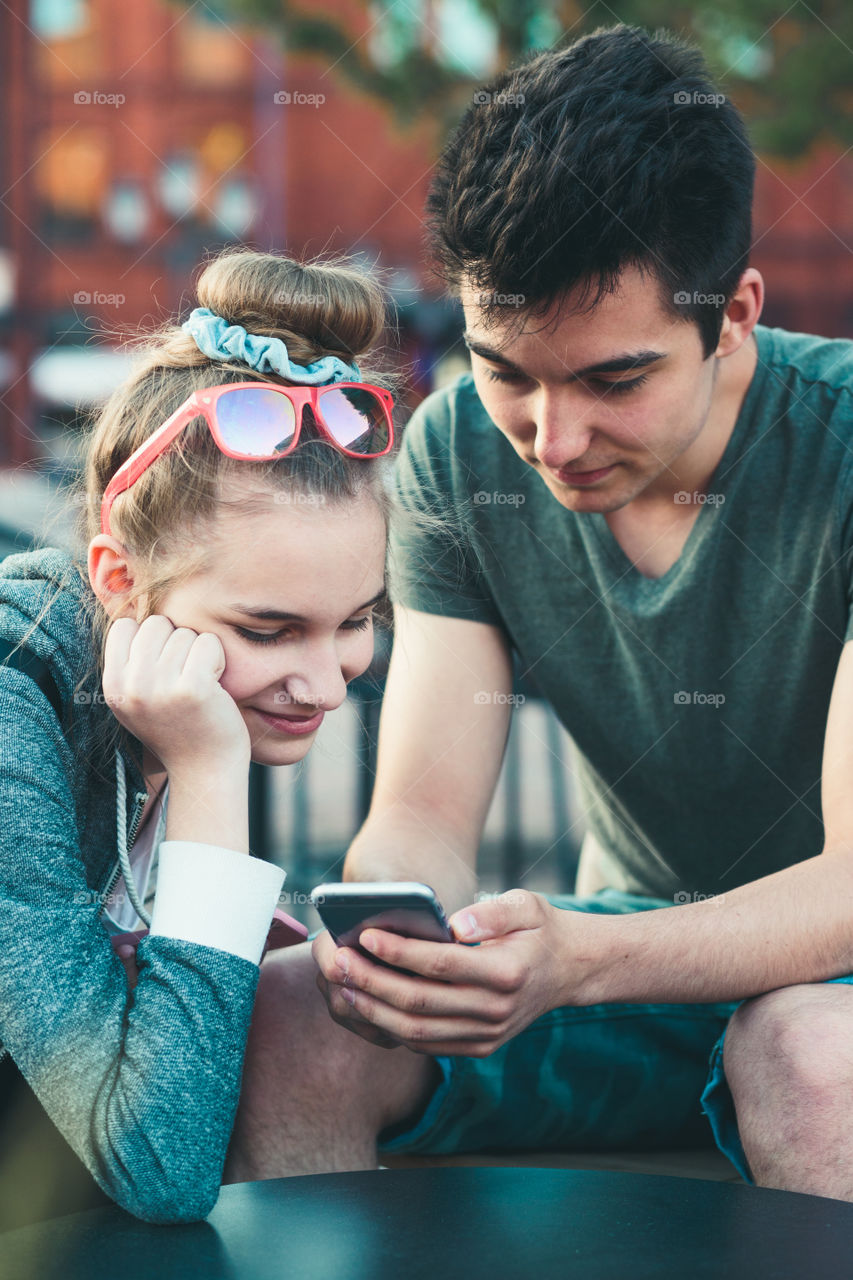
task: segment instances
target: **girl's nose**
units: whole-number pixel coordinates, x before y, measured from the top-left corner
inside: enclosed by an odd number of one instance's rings
[[[324,663],[322,668],[312,672],[310,677],[295,673],[291,673],[285,678],[282,689],[285,698],[297,706],[312,707],[328,711],[333,710],[342,704],[346,697],[346,685],[339,664],[335,662]]]
[[[307,681],[299,675],[288,675],[284,681],[283,692],[287,698],[295,704],[318,707],[321,696],[317,691],[312,691]]]

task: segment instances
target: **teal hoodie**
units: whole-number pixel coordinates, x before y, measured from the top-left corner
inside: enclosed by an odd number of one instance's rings
[[[243,1057],[259,971],[258,966],[224,951],[162,936],[144,938],[138,948],[139,981],[132,992],[99,916],[103,899],[118,876],[117,821],[124,823],[130,847],[147,794],[140,768],[141,745],[123,731],[113,747],[114,720],[100,697],[87,603],[92,593],[68,553],[49,548],[0,560],[0,637],[16,642],[27,636],[25,647],[47,663],[62,698],[64,733],[47,697],[27,674],[0,665],[0,1058],[10,1054],[52,1120],[104,1190],[123,1208],[149,1222],[176,1223],[204,1219],[216,1201],[239,1095]],[[116,751],[121,751],[127,778],[126,806],[117,813]]]

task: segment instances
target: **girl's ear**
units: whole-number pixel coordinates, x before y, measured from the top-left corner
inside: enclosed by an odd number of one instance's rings
[[[135,586],[133,573],[127,551],[119,541],[110,535],[99,534],[90,542],[88,550],[88,574],[92,589],[111,619],[126,616],[136,618],[136,609],[132,598]]]

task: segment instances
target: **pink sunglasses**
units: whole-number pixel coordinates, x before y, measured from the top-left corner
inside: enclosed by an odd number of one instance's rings
[[[306,405],[311,408],[320,433],[348,457],[370,459],[385,455],[393,448],[392,395],[382,388],[359,382],[345,382],[318,387],[292,386],[258,381],[228,384],[196,391],[120,467],[106,487],[101,508],[101,532],[110,534],[109,516],[115,497],[129,489],[190,422],[203,415],[219,449],[230,458],[249,461],[272,460],[286,456],[297,448]]]

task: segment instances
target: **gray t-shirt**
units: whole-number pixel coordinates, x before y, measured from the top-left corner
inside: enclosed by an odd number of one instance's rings
[[[702,506],[678,561],[659,579],[643,578],[622,551],[602,514],[576,514],[563,508],[491,423],[467,374],[420,405],[407,430],[397,475],[405,504],[449,518],[447,528],[402,528],[392,543],[393,598],[417,610],[490,623],[502,628],[518,657],[521,672],[550,702],[576,744],[581,798],[597,854],[596,879],[602,884],[652,896],[718,894],[821,852],[823,832],[820,795],[822,749],[831,689],[842,646],[853,634],[851,575],[853,571],[853,343],[757,327],[758,364],[730,440],[706,491],[720,497]]]

